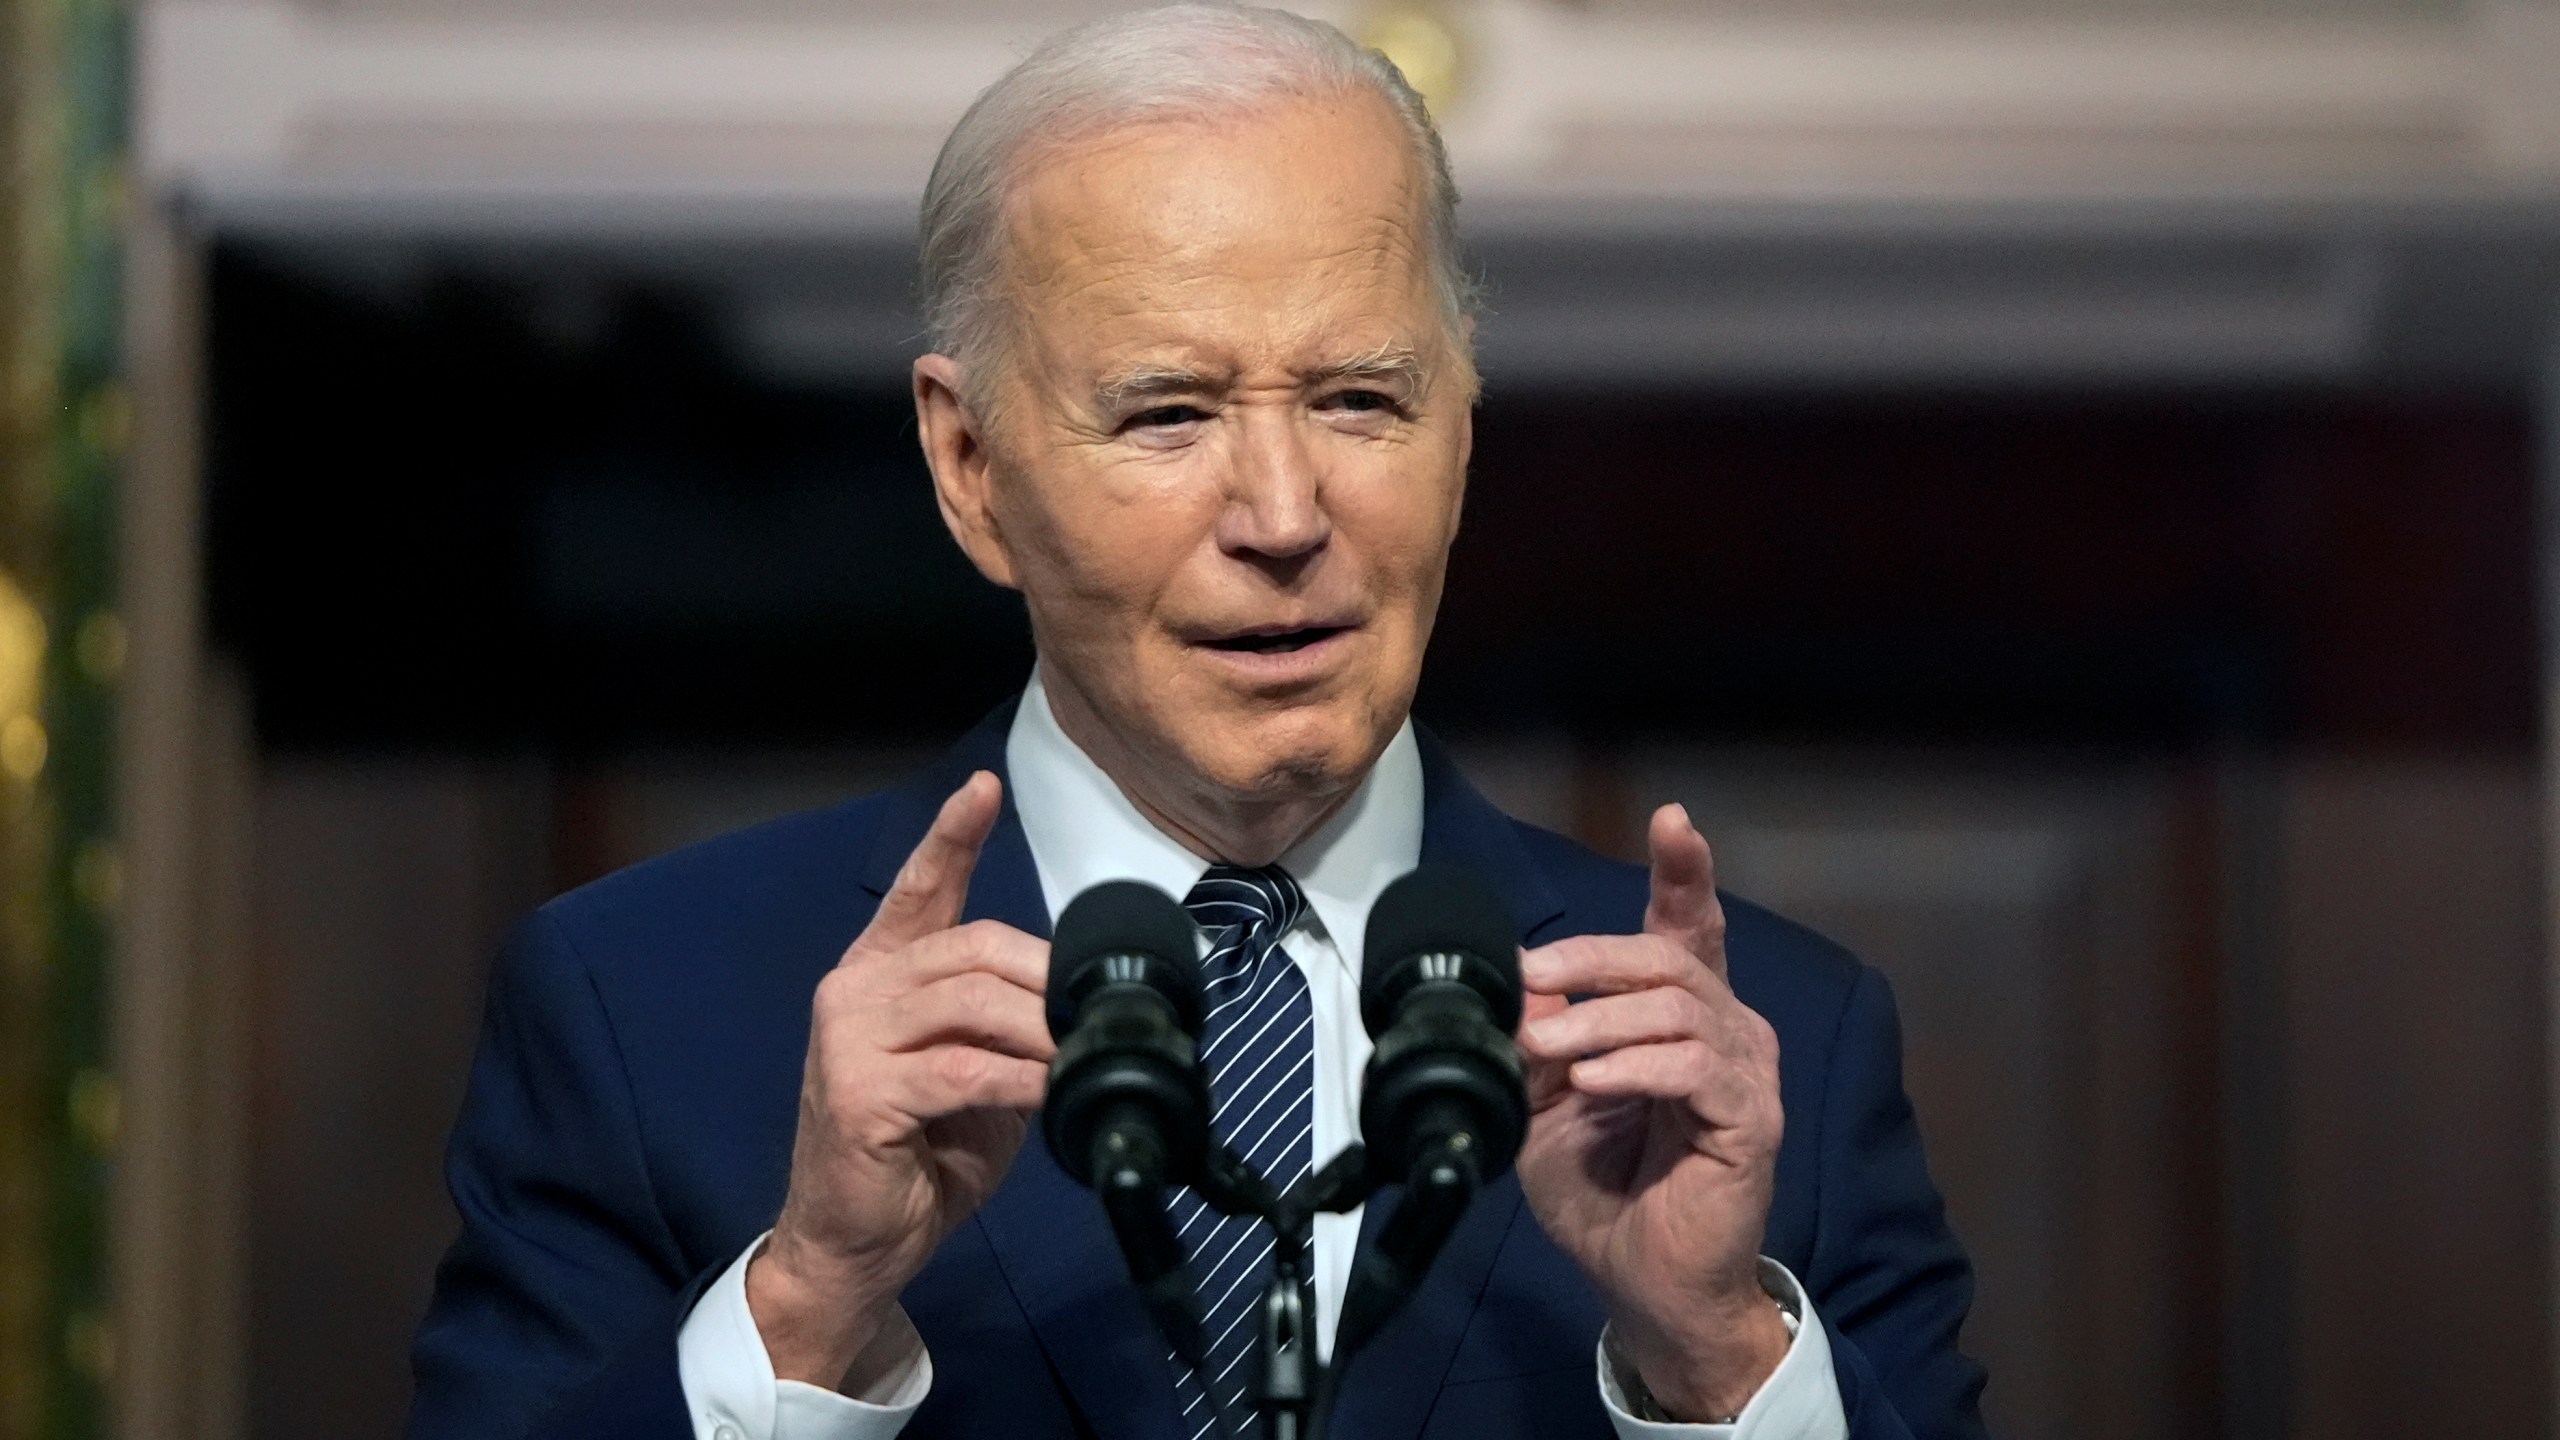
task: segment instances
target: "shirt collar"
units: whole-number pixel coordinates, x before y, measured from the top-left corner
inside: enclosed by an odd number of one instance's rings
[[[1070,899],[1096,883],[1117,879],[1145,880],[1180,900],[1208,865],[1145,818],[1121,789],[1058,725],[1037,669],[1023,695],[1007,740],[1006,762],[1016,808],[1052,920]],[[1321,826],[1290,849],[1279,862],[1300,885],[1315,916],[1354,975],[1359,973],[1367,914],[1383,888],[1419,863],[1423,813],[1423,768],[1410,719],[1398,731],[1353,795]]]

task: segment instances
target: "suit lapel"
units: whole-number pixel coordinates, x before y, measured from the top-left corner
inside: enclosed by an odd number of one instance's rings
[[[1506,1174],[1479,1195],[1441,1252],[1412,1301],[1350,1363],[1343,1376],[1336,1416],[1337,1433],[1360,1440],[1405,1440],[1420,1433],[1524,1202],[1516,1177]],[[1545,943],[1566,908],[1549,880],[1520,843],[1517,827],[1468,783],[1442,746],[1426,731],[1417,735],[1424,765],[1425,801],[1422,860],[1470,868],[1491,883],[1510,909],[1524,946]],[[1375,1196],[1363,1216],[1361,1244],[1369,1244],[1400,1189]]]
[[[1058,1167],[1035,1123],[1001,1186],[975,1216],[1021,1309],[1075,1404],[1099,1435],[1140,1440],[1176,1440],[1178,1416],[1170,1366],[1096,1200]],[[1015,707],[1009,702],[970,733],[905,795],[900,812],[883,823],[863,870],[866,887],[883,894],[944,799],[975,769],[1006,776],[1004,750]],[[970,889],[966,918],[996,920],[1046,939],[1050,917],[1008,782],[1001,815],[980,856]]]

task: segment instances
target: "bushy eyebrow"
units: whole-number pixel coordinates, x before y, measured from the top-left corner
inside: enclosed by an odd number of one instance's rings
[[[1096,388],[1096,399],[1105,410],[1121,408],[1133,401],[1148,400],[1221,388],[1220,382],[1204,372],[1177,367],[1139,366],[1104,379]]]
[[[1103,410],[1118,410],[1137,402],[1225,389],[1232,377],[1181,367],[1140,365],[1106,378],[1096,386],[1095,398]],[[1303,388],[1316,389],[1346,381],[1396,382],[1415,392],[1427,384],[1428,370],[1413,347],[1392,341],[1371,351],[1306,372],[1302,379]]]
[[[1347,380],[1399,382],[1416,392],[1422,389],[1428,380],[1427,369],[1412,346],[1390,341],[1365,354],[1319,368],[1306,378],[1310,389]]]

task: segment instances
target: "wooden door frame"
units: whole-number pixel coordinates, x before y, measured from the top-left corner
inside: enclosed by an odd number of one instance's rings
[[[128,231],[127,350],[136,425],[123,484],[119,568],[129,647],[121,714],[119,818],[124,875],[115,958],[114,1047],[121,1098],[111,1225],[118,1362],[110,1385],[115,1434],[130,1440],[234,1440],[246,1434],[247,1353],[248,875],[255,755],[243,688],[212,665],[204,642],[201,399],[204,360],[206,247],[167,205],[140,205]]]

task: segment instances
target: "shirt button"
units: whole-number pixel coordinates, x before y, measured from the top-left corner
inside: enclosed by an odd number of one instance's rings
[[[723,1423],[717,1427],[714,1433],[714,1440],[744,1440],[744,1433],[739,1427],[733,1424]]]

